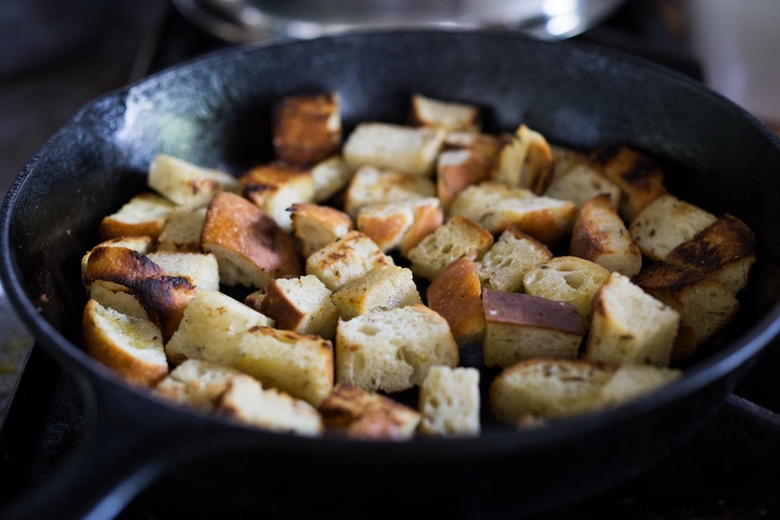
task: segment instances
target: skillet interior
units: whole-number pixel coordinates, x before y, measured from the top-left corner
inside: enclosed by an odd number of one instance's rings
[[[779,140],[745,112],[681,76],[644,64],[572,45],[537,42],[509,36],[470,33],[404,32],[346,36],[227,51],[165,73],[92,103],[50,141],[16,181],[3,207],[2,275],[9,296],[41,344],[89,380],[99,379],[102,390],[115,391],[123,386],[80,352],[78,322],[85,301],[77,270],[82,254],[97,241],[98,221],[144,187],[146,167],[154,154],[163,152],[237,173],[271,157],[268,107],[280,97],[293,93],[335,90],[343,96],[342,116],[347,130],[361,120],[404,122],[410,93],[477,103],[485,108],[487,131],[512,130],[522,121],[552,141],[586,149],[605,143],[625,143],[670,159],[667,184],[674,193],[717,214],[729,212],[745,220],[757,233],[760,251],[738,320],[690,365],[686,379],[629,407],[554,426],[544,432],[508,433],[503,431],[473,441],[419,441],[405,446],[305,440],[252,433],[251,440],[231,440],[242,448],[235,458],[220,451],[218,466],[229,462],[244,483],[272,485],[280,504],[289,496],[289,479],[322,488],[337,462],[346,474],[359,475],[378,463],[383,468],[375,478],[388,487],[399,480],[462,496],[456,502],[498,514],[518,506],[536,510],[552,500],[571,499],[603,487],[647,464],[702,424],[733,387],[748,361],[777,331],[779,212],[773,198],[778,191]],[[158,405],[131,390],[128,403],[145,411]],[[257,442],[266,469],[256,469],[246,450]],[[372,488],[357,478],[348,481],[369,500]],[[201,484],[216,462],[209,458],[196,473]],[[602,461],[601,478],[594,478],[592,467]],[[472,485],[461,493],[459,481],[469,481]],[[413,475],[422,464],[428,469],[424,475]],[[267,473],[268,465],[276,469],[272,479]]]

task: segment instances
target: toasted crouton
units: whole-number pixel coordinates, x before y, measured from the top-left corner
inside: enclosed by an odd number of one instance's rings
[[[667,385],[682,377],[682,372],[678,369],[640,364],[630,364],[619,366],[601,389],[601,399],[606,407],[631,400]]]
[[[435,162],[442,145],[446,131],[438,128],[404,126],[385,123],[360,123],[350,134],[343,146],[343,158],[354,171],[362,166],[372,166],[379,169],[391,169],[415,176],[431,177],[434,171]]]
[[[302,265],[296,249],[295,239],[254,204],[238,195],[224,192],[215,196],[208,208],[202,232],[202,246],[205,252],[211,252],[217,257],[220,275],[220,282],[227,285],[240,285],[263,288],[271,278],[302,275]]]
[[[666,257],[667,262],[673,264],[714,273],[721,282],[735,295],[747,285],[749,272],[756,259],[756,248],[755,233],[740,219],[728,214],[718,219],[689,239],[675,247]]]
[[[480,130],[481,120],[479,108],[472,104],[441,100],[414,93],[411,98],[411,111],[410,118],[413,125],[435,127],[450,131],[478,132]]]
[[[459,258],[464,257],[474,260],[480,259],[493,243],[493,236],[486,230],[467,218],[457,215],[420,241],[420,243],[408,252],[407,257],[411,262],[411,269],[418,276],[432,280],[438,276],[446,267]]]
[[[315,191],[313,200],[317,203],[322,203],[330,199],[347,186],[352,176],[353,172],[346,164],[340,154],[336,154],[310,167]]]
[[[528,269],[553,258],[553,254],[547,246],[516,228],[510,227],[501,233],[498,238],[491,247],[477,263],[477,272],[483,286],[487,288],[511,292],[518,292],[522,290],[523,284],[523,276]]]
[[[355,385],[368,390],[379,390],[387,392],[396,392],[409,389],[422,383],[431,367],[436,365],[457,366],[459,362],[459,350],[445,319],[422,303],[383,311],[379,310],[358,316],[348,321],[339,320],[336,337],[336,377],[338,383]]]
[[[584,330],[577,307],[572,303],[552,300],[532,295],[484,289],[482,296],[485,320],[485,329],[482,342],[483,357],[486,366],[504,368],[528,359],[542,357],[575,358],[583,338]]]
[[[315,187],[311,171],[307,169],[298,168],[284,163],[276,162],[254,167],[239,178],[239,185],[243,195],[258,206],[282,228],[287,232],[293,231],[289,209],[294,203],[310,203],[314,201]]]
[[[370,166],[366,166],[358,169],[352,178],[345,194],[344,211],[352,217],[356,218],[361,208],[378,204],[398,202],[407,202],[414,199],[426,198],[435,196],[435,186],[433,180],[426,177],[420,177],[410,176],[400,172],[391,170],[381,170]]]
[[[647,154],[626,146],[606,146],[595,151],[591,158],[591,164],[610,180],[619,186],[621,190],[619,213],[625,222],[631,222],[646,205],[667,192],[664,182],[664,173],[656,161]]]
[[[154,242],[150,236],[132,236],[130,237],[120,237],[104,241],[98,244],[82,256],[81,265],[82,280],[84,283],[89,257],[92,251],[99,247],[124,247],[135,251],[143,255],[153,250]]]
[[[341,147],[342,130],[339,95],[334,92],[322,94],[310,95],[286,96],[273,107],[272,120],[273,145],[278,159],[288,163],[309,166],[317,163],[333,155]]]
[[[491,410],[498,421],[509,424],[517,424],[529,419],[553,420],[587,413],[603,407],[601,391],[612,375],[613,369],[580,359],[562,359],[538,358],[519,363],[505,369],[494,379],[490,387],[489,399]]]
[[[293,234],[299,240],[304,258],[308,258],[313,253],[326,245],[337,241],[353,228],[352,219],[345,213],[331,207],[313,204],[293,204],[290,209]]]
[[[148,236],[155,240],[159,237],[169,216],[175,207],[173,203],[159,195],[149,192],[145,192],[134,196],[116,212],[103,218],[99,227],[99,234],[102,240],[132,236]]]
[[[699,207],[684,201],[670,194],[664,194],[647,204],[630,223],[630,232],[642,253],[652,260],[665,260],[668,254],[680,244],[692,238],[698,233],[717,220],[716,216]]]
[[[167,375],[169,369],[163,348],[163,339],[159,328],[150,321],[145,319],[129,316],[103,306],[94,299],[90,299],[84,308],[82,322],[82,340],[85,351],[131,383],[144,386],[154,386]]]
[[[273,279],[267,284],[265,290],[265,295],[257,309],[265,315],[274,320],[277,328],[296,331],[304,334],[317,335],[327,339],[333,339],[339,314],[338,309],[331,300],[332,293],[315,275],[305,275],[297,278]]]
[[[527,270],[523,277],[523,289],[525,293],[558,301],[573,303],[579,311],[585,331],[589,330],[592,314],[592,301],[600,287],[609,280],[610,272],[606,269],[588,260],[572,256],[558,256],[537,265]]]
[[[357,229],[369,236],[385,252],[399,250],[403,254],[416,245],[426,236],[439,227],[443,221],[443,213],[438,199],[434,197],[429,197],[398,202],[379,204],[362,208],[357,215],[356,225]]]
[[[373,268],[384,265],[394,265],[393,258],[387,255],[366,235],[358,231],[350,231],[337,241],[326,245],[309,256],[305,265],[307,274],[312,274],[318,277],[331,291],[335,291],[351,281],[361,277]]]
[[[194,210],[181,209],[177,208],[172,211],[158,239],[158,250],[164,251],[197,252],[201,252],[201,235],[206,213],[206,208],[201,208]]]
[[[420,295],[414,282],[412,272],[407,268],[394,265],[380,265],[367,272],[362,276],[347,283],[334,292],[331,299],[338,311],[338,315],[343,319],[350,319],[356,316],[379,309],[388,310],[393,308],[422,303]]]
[[[173,252],[160,251],[147,254],[147,257],[162,268],[165,275],[187,278],[194,287],[199,290],[219,290],[219,269],[216,257],[209,253]]]
[[[497,234],[512,226],[517,228],[549,246],[557,244],[564,235],[571,231],[577,212],[576,206],[571,202],[535,195],[529,190],[518,188],[511,188],[502,184],[488,182],[468,187],[457,196],[450,207],[449,216],[462,215],[477,223],[492,233]]]
[[[604,194],[608,195],[613,206],[618,209],[621,199],[621,188],[602,174],[593,166],[584,160],[571,160],[571,162],[562,164],[556,164],[555,173],[545,195],[552,198],[571,201],[579,208],[589,199]]]
[[[554,161],[550,147],[545,138],[539,133],[532,130],[525,125],[521,125],[500,153],[491,173],[491,178],[495,181],[513,188],[519,188],[526,189],[537,195],[544,194],[551,182],[554,170]]]
[[[586,342],[586,357],[591,360],[616,366],[633,363],[665,366],[669,364],[673,347],[680,323],[680,316],[677,311],[650,295],[619,273],[613,272],[607,282],[599,290],[593,303],[594,310],[591,329]]]
[[[475,368],[435,366],[430,369],[420,388],[418,407],[422,416],[419,428],[420,433],[431,436],[476,436],[481,432],[480,415],[480,406],[479,371]]]
[[[481,297],[481,286],[475,262],[467,257],[461,257],[450,264],[435,278],[431,282],[426,291],[428,306],[442,316],[449,324],[452,334],[459,346],[464,346],[469,343],[477,341],[481,338],[484,331],[485,323]]]
[[[169,155],[159,154],[152,160],[148,172],[148,186],[182,208],[193,209],[206,206],[217,192],[224,191],[236,192],[238,188],[237,180],[229,173],[215,169],[209,169],[198,166],[192,163]]]
[[[273,388],[265,390],[259,381],[243,373],[239,373],[229,378],[225,390],[220,397],[216,409],[219,414],[244,424],[266,430],[309,436],[319,435],[323,430],[323,421],[315,407],[305,401],[293,398],[288,394]]]
[[[478,184],[489,178],[493,161],[489,159],[479,150],[467,148],[445,149],[439,156],[436,168],[436,183],[437,193],[442,205],[446,210],[450,206],[456,195],[471,185]]]
[[[319,411],[324,421],[327,430],[355,439],[370,440],[407,440],[414,436],[421,418],[420,414],[415,410],[386,396],[351,385],[337,384],[330,395],[319,405]]]
[[[634,241],[629,231],[613,205],[609,195],[603,194],[594,197],[583,204],[573,227],[569,251],[570,255],[582,257],[602,266],[611,272],[616,271],[630,278],[639,272],[642,267],[642,253]]]
[[[220,397],[224,393],[229,379],[240,372],[236,369],[197,359],[188,359],[170,371],[166,377],[155,386],[154,395],[175,403],[203,410],[213,410],[216,406]]]

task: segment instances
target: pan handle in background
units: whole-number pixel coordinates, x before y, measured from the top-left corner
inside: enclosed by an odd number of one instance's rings
[[[79,443],[60,468],[54,472],[49,480],[29,491],[0,514],[6,520],[38,520],[44,518],[104,520],[114,519],[136,496],[176,463],[197,457],[217,434],[217,424],[174,410],[150,399],[140,406],[139,397],[131,389],[80,373],[75,374],[84,400],[87,424]]]

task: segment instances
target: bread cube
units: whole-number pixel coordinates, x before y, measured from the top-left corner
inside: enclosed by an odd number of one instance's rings
[[[319,162],[333,155],[341,147],[342,131],[339,94],[332,92],[320,94],[284,96],[272,109],[272,141],[277,158],[288,163],[309,166]]]
[[[421,434],[431,436],[478,436],[481,430],[480,415],[481,401],[479,383],[480,372],[475,368],[436,366],[430,369],[420,388],[418,408],[422,416],[419,428]]]
[[[446,267],[459,258],[464,257],[474,260],[480,259],[492,245],[494,240],[492,234],[477,224],[467,218],[457,215],[451,219],[421,240],[418,245],[408,251],[407,257],[411,264],[412,271],[418,276],[431,280],[437,277]]]
[[[327,158],[311,167],[311,172],[315,190],[314,197],[314,202],[318,203],[322,203],[332,198],[349,184],[354,172],[347,165],[340,154],[337,154]]]
[[[438,158],[436,168],[436,185],[437,193],[442,205],[445,209],[449,208],[457,194],[469,186],[480,183],[489,177],[494,160],[490,160],[479,150],[467,148],[457,148],[443,150]]]
[[[206,213],[206,208],[200,208],[196,210],[189,210],[176,208],[171,212],[158,238],[158,250],[163,251],[194,252],[201,252],[201,235]]]
[[[354,171],[363,166],[372,166],[379,169],[392,169],[412,176],[431,177],[434,171],[435,162],[442,145],[446,131],[439,128],[402,126],[388,123],[366,122],[360,124],[352,131],[344,144],[342,153],[345,161]]]
[[[146,256],[162,268],[165,275],[170,276],[187,278],[194,287],[199,290],[219,290],[219,268],[216,257],[211,253],[177,252],[158,251],[150,253]]]
[[[420,414],[415,410],[386,396],[366,390],[357,386],[337,384],[330,395],[319,405],[319,411],[324,421],[327,430],[353,439],[401,441],[413,438],[421,419]]]
[[[429,97],[419,94],[413,94],[411,98],[411,111],[410,118],[413,125],[440,128],[450,131],[479,132],[481,124],[481,115],[478,107],[472,104],[449,101]]]
[[[265,315],[274,320],[276,328],[295,331],[300,333],[320,336],[326,339],[333,339],[339,314],[338,308],[331,301],[331,292],[315,275],[305,275],[300,277],[271,280],[266,286],[265,295],[259,306],[255,308]]]
[[[358,231],[350,231],[337,241],[326,245],[309,256],[306,261],[306,274],[312,274],[318,277],[330,291],[335,291],[351,281],[361,277],[375,267],[386,265],[394,265],[393,259],[387,255],[366,235]]]
[[[599,290],[593,303],[594,310],[591,328],[586,343],[586,356],[589,360],[616,366],[627,364],[648,364],[662,367],[669,364],[673,347],[680,323],[680,314],[674,309],[648,294],[626,277],[614,271],[607,282]]]
[[[239,373],[229,378],[225,389],[218,402],[216,409],[220,415],[250,426],[265,430],[307,436],[316,436],[323,432],[323,421],[316,408],[307,402],[293,397],[286,393],[273,388],[264,389],[259,381],[243,373]]]
[[[381,170],[370,166],[366,166],[358,169],[352,178],[346,191],[344,205],[344,211],[352,217],[356,218],[361,208],[385,203],[406,202],[415,199],[435,197],[436,189],[432,179],[425,177],[410,176],[398,171],[388,170]]]
[[[99,227],[99,233],[101,240],[133,236],[148,236],[155,240],[159,237],[169,216],[175,207],[173,203],[159,195],[147,191],[134,196],[116,212],[103,218]]]
[[[396,392],[406,390],[422,383],[431,367],[436,365],[457,366],[459,362],[459,350],[445,319],[422,303],[384,311],[380,310],[358,316],[348,321],[340,320],[337,329],[335,344],[336,352],[336,379],[338,383],[358,386],[373,391]]]
[[[112,370],[129,383],[142,386],[154,386],[167,375],[169,369],[163,348],[163,338],[159,328],[149,320],[126,315],[115,310],[103,306],[94,299],[89,299],[84,309],[82,319],[82,343],[86,352]]]
[[[606,269],[593,262],[574,256],[565,255],[550,259],[527,270],[523,276],[523,289],[525,293],[557,301],[573,303],[579,311],[583,326],[587,332],[590,327],[592,312],[592,301],[601,286],[609,280],[610,272]]]
[[[345,213],[328,206],[298,203],[291,206],[290,211],[291,220],[294,236],[299,240],[304,258],[308,258],[312,254],[326,245],[337,241],[353,228],[352,219]]]
[[[521,292],[523,287],[523,276],[527,270],[553,258],[553,254],[547,246],[516,228],[510,227],[501,233],[498,238],[491,247],[477,263],[477,271],[482,287],[509,292]]]
[[[402,254],[414,247],[426,236],[439,227],[443,221],[443,213],[438,199],[434,197],[429,197],[400,202],[379,204],[361,208],[357,216],[356,225],[357,229],[367,235],[385,252],[400,250]]]
[[[347,283],[333,293],[331,299],[337,310],[337,315],[346,320],[377,310],[388,310],[393,308],[422,303],[410,269],[394,265],[381,265],[370,270],[362,276]]]
[[[485,321],[481,295],[481,286],[477,270],[477,265],[470,258],[461,257],[450,264],[435,278],[431,282],[426,290],[428,306],[439,314],[446,320],[457,343],[461,347],[481,339],[485,328]]]
[[[500,422],[510,424],[518,424],[531,419],[556,420],[579,415],[597,410],[604,406],[601,394],[602,389],[612,376],[613,369],[580,359],[537,358],[515,364],[501,371],[491,383],[489,395],[490,406],[494,416]]]
[[[521,124],[508,143],[503,148],[489,176],[495,181],[513,188],[526,189],[537,195],[543,195],[552,181],[554,170],[554,161],[550,147],[543,135]]]
[[[284,231],[277,223],[254,204],[238,195],[224,192],[215,196],[208,208],[202,232],[202,246],[204,251],[213,253],[217,257],[221,283],[229,286],[238,285],[263,288],[271,278],[297,276],[301,274],[303,269],[297,251],[294,237]]]
[[[482,342],[483,357],[486,366],[506,368],[518,362],[541,357],[576,358],[583,338],[584,330],[577,307],[572,303],[552,300],[532,295],[484,289],[482,296],[485,320],[485,329]]]
[[[681,200],[670,194],[660,196],[646,205],[644,209],[630,223],[630,232],[642,253],[652,260],[665,260],[668,254],[680,244],[691,239],[698,233],[717,220],[716,216],[694,205]]]
[[[154,387],[154,395],[171,402],[206,411],[213,410],[227,387],[228,381],[232,376],[241,373],[238,370],[199,359],[188,359],[170,371],[166,377]]]
[[[314,202],[315,188],[314,181],[310,170],[296,167],[283,163],[277,162],[254,167],[239,178],[239,185],[242,193],[246,198],[254,203],[276,222],[286,232],[292,232],[291,216],[289,210],[294,203],[310,203]]]
[[[571,231],[577,212],[576,206],[571,202],[535,195],[529,190],[518,188],[511,188],[507,186],[490,182],[485,182],[467,188],[457,195],[449,209],[449,216],[461,215],[479,224],[493,234],[497,235],[509,227],[515,227],[532,236],[546,245],[552,246],[558,243],[562,237]]]
[[[99,247],[122,247],[130,249],[144,255],[153,250],[154,242],[150,236],[131,236],[129,237],[120,237],[103,241],[98,244],[84,254],[81,260],[81,266],[82,282],[86,284],[85,276],[90,254]]]
[[[226,172],[216,169],[205,168],[179,158],[164,154],[158,154],[150,163],[147,180],[148,186],[183,209],[193,209],[207,206],[215,194],[222,191],[237,192],[238,188],[238,181],[233,176]]]
[[[544,194],[549,197],[573,202],[580,209],[586,201],[603,194],[609,196],[611,204],[617,209],[620,204],[622,193],[620,187],[602,174],[593,166],[584,160],[577,160],[571,159],[570,162],[558,163],[552,181]]]
[[[638,150],[625,146],[607,146],[595,151],[591,159],[591,164],[610,180],[619,186],[621,190],[621,196],[618,211],[625,222],[631,222],[646,205],[667,192],[664,182],[664,174],[658,163],[650,156]]]
[[[570,255],[577,256],[591,261],[602,266],[611,272],[618,272],[630,278],[637,274],[642,269],[642,253],[634,241],[629,231],[613,205],[609,195],[603,194],[594,197],[583,204],[573,227],[569,251]]]
[[[681,378],[682,370],[641,364],[629,364],[618,367],[601,389],[601,398],[605,406],[612,406],[632,400],[663,387]]]

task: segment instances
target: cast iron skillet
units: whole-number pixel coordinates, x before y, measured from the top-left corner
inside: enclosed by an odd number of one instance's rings
[[[751,365],[754,358],[779,332],[778,282],[780,143],[773,133],[741,109],[678,74],[622,56],[565,43],[538,42],[504,34],[426,31],[349,35],[228,50],[176,68],[92,102],[46,144],[15,181],[2,207],[1,275],[9,298],[40,346],[52,354],[79,381],[90,421],[81,446],[62,471],[8,515],[23,518],[71,517],[110,518],[160,474],[176,475],[192,492],[269,517],[336,513],[346,518],[425,513],[458,517],[517,517],[569,502],[605,489],[641,471],[705,424]],[[80,350],[78,325],[85,298],[79,275],[79,259],[97,240],[98,221],[144,187],[146,165],[159,151],[235,172],[270,159],[269,105],[286,94],[333,90],[342,93],[345,127],[367,120],[405,122],[410,93],[420,92],[438,98],[476,103],[485,108],[488,131],[514,130],[521,121],[553,141],[586,150],[604,143],[624,143],[667,158],[667,184],[672,192],[717,214],[729,212],[745,220],[758,234],[758,258],[736,322],[691,361],[682,380],[626,406],[529,431],[490,427],[479,439],[419,439],[406,443],[348,441],[336,438],[308,439],[256,431],[172,407],[128,386]]]

